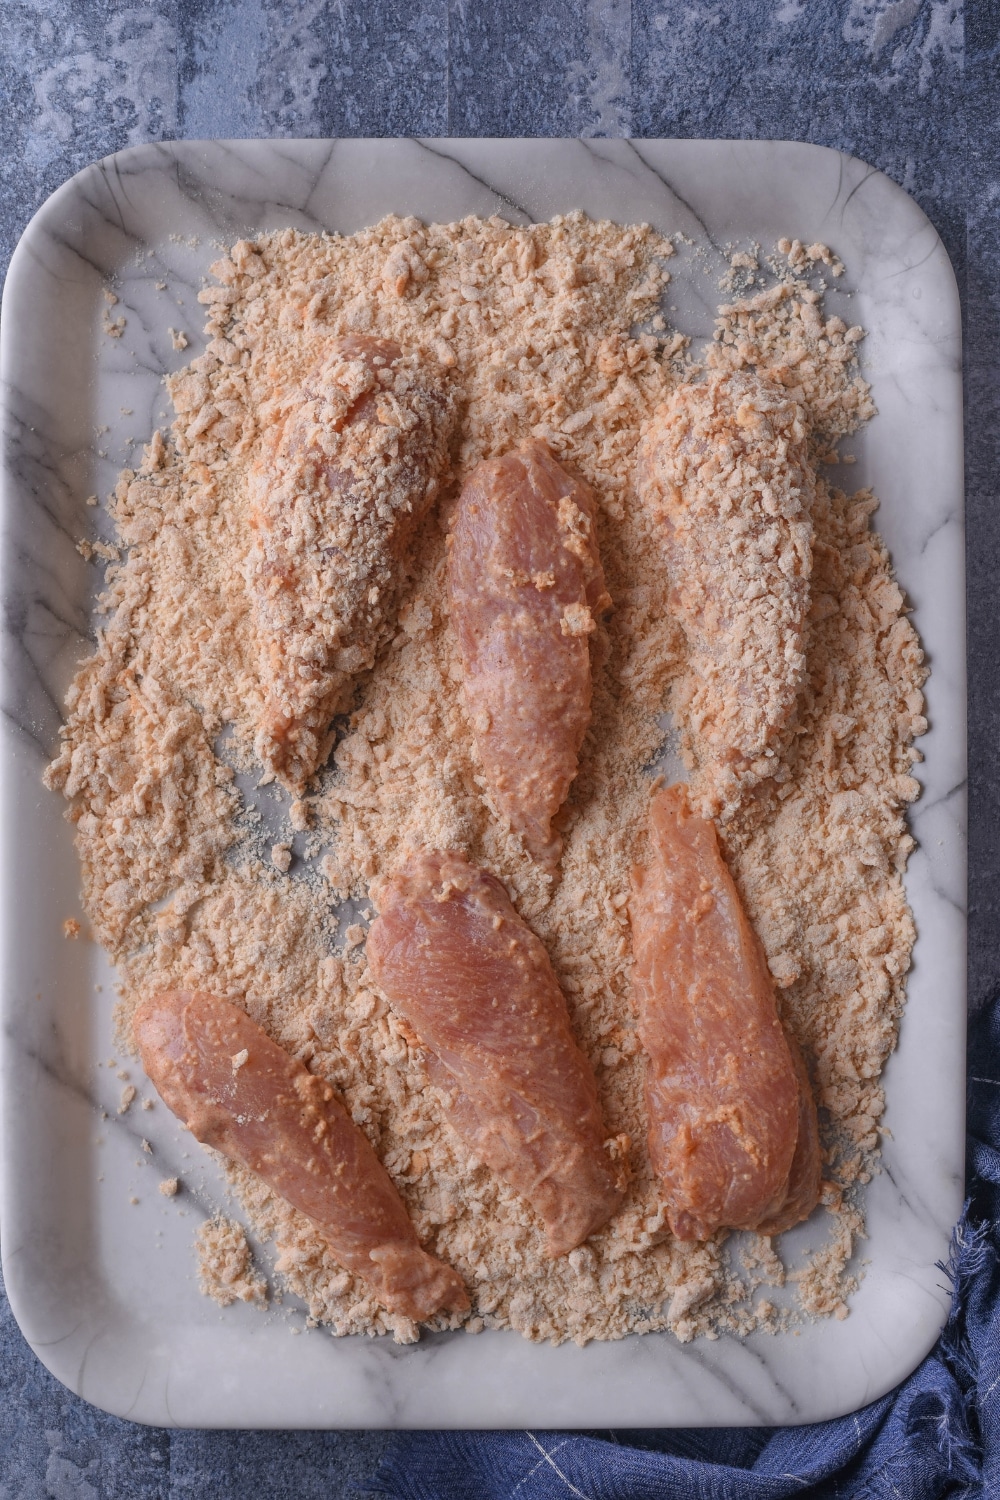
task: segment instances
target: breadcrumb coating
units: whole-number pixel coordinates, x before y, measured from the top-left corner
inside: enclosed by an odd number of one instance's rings
[[[581,1341],[669,1328],[679,1338],[787,1327],[797,1316],[846,1315],[868,1176],[876,1170],[884,1101],[879,1073],[896,1039],[914,933],[901,877],[910,848],[905,806],[918,792],[913,737],[923,732],[923,656],[884,545],[872,526],[875,498],[832,487],[821,465],[875,407],[855,359],[863,333],[824,313],[820,289],[776,262],[774,287],[723,308],[702,368],[685,363],[682,336],[641,332],[668,311],[672,244],[646,226],[621,227],[575,215],[521,228],[494,219],[435,226],[393,217],[350,237],[282,231],[235,243],[201,296],[209,313],[207,350],[170,381],[177,417],[169,436],[154,435],[140,472],[123,473],[111,503],[122,559],[108,561],[96,645],[71,688],[63,746],[47,780],[66,794],[82,864],[86,917],[119,969],[123,1034],[139,998],[160,989],[199,988],[243,996],[251,1019],[340,1093],[392,1177],[426,1247],[459,1269],[473,1299],[465,1328],[511,1328],[532,1339]],[[646,1150],[642,1059],[630,1003],[629,869],[642,855],[652,767],[664,741],[664,712],[694,693],[691,645],[672,617],[660,522],[649,514],[634,483],[638,437],[676,386],[708,370],[765,375],[803,409],[815,473],[810,618],[794,735],[777,751],[788,776],[766,779],[721,829],[727,862],[778,986],[782,1020],[811,1060],[822,1114],[824,1198],[806,1260],[791,1267],[760,1237],[682,1245],[671,1237]],[[357,333],[432,352],[451,379],[460,408],[452,484],[419,534],[396,630],[366,677],[321,789],[292,803],[285,842],[301,850],[285,874],[270,860],[275,841],[242,807],[230,764],[261,774],[251,748],[266,705],[257,621],[242,569],[252,546],[248,491],[268,404],[318,364],[331,340]],[[583,1247],[549,1261],[537,1219],[457,1142],[417,1044],[378,994],[364,959],[369,886],[410,844],[456,849],[494,872],[545,947],[595,1075],[610,1136],[632,1175],[622,1212]],[[536,437],[594,489],[598,546],[612,599],[607,659],[593,670],[592,719],[563,809],[559,879],[539,869],[484,803],[485,779],[462,699],[462,668],[447,611],[444,531],[457,490],[474,467]],[[417,1337],[413,1322],[387,1311],[333,1257],[310,1223],[243,1168],[230,1175],[257,1234],[277,1246],[276,1274],[332,1332]],[[354,894],[346,941],[339,938],[332,903]]]
[[[348,704],[356,673],[373,665],[378,649],[391,634],[399,592],[413,538],[440,490],[456,408],[441,368],[391,341],[349,336],[331,340],[320,362],[302,381],[267,406],[270,425],[262,434],[249,485],[253,544],[245,567],[263,648],[261,674],[267,696],[254,747],[263,765],[293,790],[299,790],[329,752],[331,719]]]
[[[672,709],[695,756],[694,792],[707,814],[728,819],[754,785],[783,775],[780,751],[806,668],[805,641],[810,598],[815,478],[808,450],[805,412],[776,380],[744,370],[713,370],[701,381],[677,387],[646,428],[639,458],[639,485],[643,501],[660,522],[662,543],[671,583],[670,603],[689,640],[689,669],[674,694]]]

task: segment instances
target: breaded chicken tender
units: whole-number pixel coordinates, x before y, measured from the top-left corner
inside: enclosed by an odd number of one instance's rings
[[[331,718],[348,705],[356,673],[371,667],[394,624],[400,586],[414,534],[435,499],[445,474],[456,407],[441,371],[415,353],[404,353],[395,342],[358,336],[333,339],[323,363],[303,377],[301,388],[286,400],[263,439],[251,482],[251,522],[255,540],[245,568],[261,642],[261,674],[267,697],[255,744],[263,765],[296,792],[328,754]]]
[[[784,734],[793,719],[806,664],[805,645],[812,565],[812,504],[815,480],[807,448],[803,409],[775,380],[742,370],[710,373],[702,382],[680,385],[652,418],[641,440],[637,477],[641,497],[659,520],[674,609],[686,635],[690,653],[687,671],[675,691],[671,707],[697,767],[691,788],[707,813],[726,820],[759,783],[781,775],[780,756]]]

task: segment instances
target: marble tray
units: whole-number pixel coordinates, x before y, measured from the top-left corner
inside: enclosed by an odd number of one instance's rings
[[[13,1311],[36,1353],[65,1384],[103,1408],[142,1422],[203,1427],[588,1427],[798,1423],[829,1417],[872,1400],[908,1374],[935,1341],[949,1303],[943,1261],[962,1199],[964,1011],[964,649],[960,327],[955,279],[937,233],[905,192],[861,162],[815,146],[768,142],[350,140],[157,144],[123,151],[77,175],[48,201],[23,236],[5,285],[0,349],[3,407],[4,756],[2,766],[2,1225],[4,1273]],[[857,461],[844,483],[873,485],[883,502],[879,518],[932,662],[923,796],[911,815],[919,845],[906,881],[920,931],[899,1047],[888,1066],[884,1169],[868,1188],[863,1281],[846,1322],[823,1321],[790,1335],[680,1344],[668,1334],[562,1349],[532,1346],[513,1333],[431,1336],[412,1347],[304,1330],[304,1314],[290,1303],[266,1317],[240,1305],[221,1313],[195,1288],[191,1242],[197,1223],[225,1196],[213,1166],[161,1107],[116,1114],[123,1083],[110,1066],[113,974],[95,945],[63,940],[62,921],[80,911],[78,867],[60,799],[43,791],[39,774],[55,746],[65,685],[91,637],[90,606],[99,575],[74,546],[107,520],[84,499],[104,492],[165,411],[161,377],[201,347],[197,288],[220,242],[270,226],[356,230],[391,210],[439,220],[498,212],[520,222],[574,209],[690,236],[674,264],[670,319],[692,335],[709,333],[727,242],[773,244],[780,235],[829,242],[849,267],[829,305],[871,330],[863,350],[880,414],[853,446]],[[180,1172],[188,1188],[174,1201],[157,1194],[158,1179]],[[192,348],[175,353],[166,325],[186,330]],[[126,319],[120,338],[101,331],[104,316]],[[103,293],[110,280],[121,300],[109,308]],[[795,1231],[799,1251],[813,1231]]]

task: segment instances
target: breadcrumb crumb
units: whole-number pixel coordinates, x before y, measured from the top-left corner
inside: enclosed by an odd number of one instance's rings
[[[266,1279],[254,1268],[252,1252],[244,1230],[237,1222],[218,1215],[203,1224],[195,1236],[198,1261],[198,1281],[201,1292],[224,1308],[238,1300],[263,1305],[269,1299]]]

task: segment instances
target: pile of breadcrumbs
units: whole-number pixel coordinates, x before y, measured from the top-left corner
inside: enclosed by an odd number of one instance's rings
[[[825,317],[815,269],[830,252],[782,244],[768,290],[720,309],[715,339],[699,367],[661,313],[674,246],[647,226],[623,228],[576,214],[522,229],[495,218],[432,226],[394,217],[349,238],[284,231],[237,243],[212,269],[208,350],[168,383],[177,415],[170,440],[155,433],[139,472],[123,472],[111,502],[121,557],[108,565],[96,650],[72,684],[62,751],[47,779],[71,801],[89,919],[123,979],[122,1032],[139,997],[161,987],[199,987],[238,999],[278,1042],[336,1085],[392,1175],[426,1246],[461,1271],[473,1299],[467,1329],[512,1327],[531,1339],[587,1341],[668,1328],[679,1337],[783,1327],[804,1314],[846,1314],[850,1258],[864,1223],[856,1189],[875,1169],[883,1095],[878,1076],[895,1039],[914,932],[902,885],[915,737],[923,731],[922,655],[882,540],[871,530],[872,494],[845,495],[822,478],[839,439],[874,414],[856,359],[861,330]],[[677,382],[705,367],[766,367],[807,410],[818,466],[808,670],[783,778],[722,828],[726,854],[775,976],[785,1017],[810,1059],[826,1149],[824,1205],[810,1226],[811,1257],[785,1272],[781,1245],[750,1236],[684,1247],[671,1239],[646,1157],[641,1058],[630,1003],[629,871],[673,694],[685,702],[686,641],[670,617],[661,549],[634,490],[634,454],[644,420]],[[355,331],[428,348],[453,379],[462,411],[452,485],[420,537],[395,636],[362,680],[328,771],[286,811],[286,834],[267,840],[235,777],[254,770],[251,744],[263,702],[253,613],[246,593],[247,481],[258,432],[331,337]],[[609,1132],[631,1156],[632,1186],[623,1211],[584,1246],[553,1262],[543,1257],[540,1224],[521,1199],[474,1160],[448,1127],[417,1048],[368,979],[364,942],[368,886],[408,842],[459,848],[496,873],[548,950],[599,1083]],[[485,804],[446,606],[443,545],[451,502],[471,467],[532,435],[581,470],[598,497],[600,550],[614,607],[579,774],[571,790],[560,879],[543,876]],[[310,1222],[236,1167],[229,1176],[258,1235],[277,1245],[276,1276],[336,1333],[417,1333],[335,1264]],[[350,896],[354,920],[338,943],[338,903]]]

